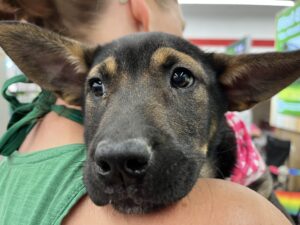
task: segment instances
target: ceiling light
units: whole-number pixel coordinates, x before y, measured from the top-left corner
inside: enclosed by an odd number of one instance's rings
[[[271,6],[293,6],[295,5],[294,1],[290,0],[178,0],[179,4],[194,4],[213,5],[252,5]]]

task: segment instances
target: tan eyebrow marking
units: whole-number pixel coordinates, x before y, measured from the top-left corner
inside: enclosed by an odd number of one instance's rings
[[[89,77],[95,76],[99,71],[99,69],[101,65],[102,64],[97,64],[96,66],[92,67],[92,68],[89,73],[88,76]]]
[[[175,56],[175,57],[179,59],[181,63],[183,63],[189,67],[194,70],[194,72],[201,74],[204,74],[204,70],[200,63],[196,61],[190,56],[182,52],[176,50],[172,48],[167,47],[163,47],[158,49],[153,53],[153,54],[150,61],[150,66],[157,67],[158,67],[166,63],[169,57]]]
[[[117,63],[115,58],[111,56],[112,57],[107,57],[109,58],[105,59],[103,63],[104,63],[106,71],[111,75],[112,75],[116,74],[117,70]]]
[[[208,144],[207,143],[205,144],[201,147],[201,151],[206,154],[207,154],[208,150]]]
[[[91,69],[89,73],[89,77],[92,76],[93,76],[98,73],[102,70],[110,76],[112,76],[117,73],[117,64],[116,60],[112,55],[104,60],[99,64],[98,64]]]

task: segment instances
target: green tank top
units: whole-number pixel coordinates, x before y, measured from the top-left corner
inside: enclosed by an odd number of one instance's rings
[[[83,183],[83,178],[82,174],[85,157],[85,144],[74,144],[62,146],[31,153],[21,154],[17,151],[27,135],[39,119],[49,112],[53,111],[78,123],[82,123],[82,114],[77,110],[69,109],[62,106],[54,105],[56,98],[50,93],[43,90],[40,94],[32,103],[22,104],[15,97],[8,94],[7,90],[10,85],[17,82],[28,82],[25,76],[21,75],[13,78],[5,83],[2,92],[3,96],[9,101],[14,112],[8,125],[8,130],[0,140],[0,152],[4,157],[0,162],[0,225],[59,225],[71,209],[86,193]]]

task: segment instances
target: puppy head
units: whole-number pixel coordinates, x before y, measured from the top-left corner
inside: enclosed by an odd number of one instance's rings
[[[161,33],[138,34],[123,38],[106,45],[93,48],[87,47],[77,42],[27,24],[9,23],[1,23],[0,28],[0,45],[30,79],[46,89],[52,91],[59,97],[72,104],[78,104],[84,98],[85,124],[85,138],[87,146],[87,160],[84,173],[86,187],[91,198],[98,206],[110,203],[118,210],[127,213],[142,213],[152,211],[181,199],[189,192],[199,177],[215,177],[216,171],[214,164],[214,156],[215,146],[211,143],[217,143],[224,112],[231,110],[246,110],[256,103],[268,99],[300,76],[300,52],[258,54],[250,55],[232,56],[204,53],[196,47],[177,37]]]

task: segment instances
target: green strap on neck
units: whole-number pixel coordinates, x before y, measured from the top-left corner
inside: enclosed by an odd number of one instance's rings
[[[53,111],[57,113],[59,115],[69,119],[80,124],[83,124],[83,118],[82,113],[81,111],[76,109],[68,108],[62,105],[52,105],[51,107],[51,111]]]
[[[13,113],[8,125],[6,133],[0,138],[0,155],[8,156],[18,149],[25,139],[27,135],[31,130],[40,118],[51,111],[55,112],[59,115],[81,124],[83,123],[82,114],[80,110],[66,108],[65,106],[59,105],[55,105],[56,97],[52,93],[43,90],[31,103],[20,103],[16,97],[8,94],[7,91],[10,85],[17,83],[29,83],[29,81],[24,75],[20,75],[12,78],[5,82],[1,92],[3,96],[10,104]]]

